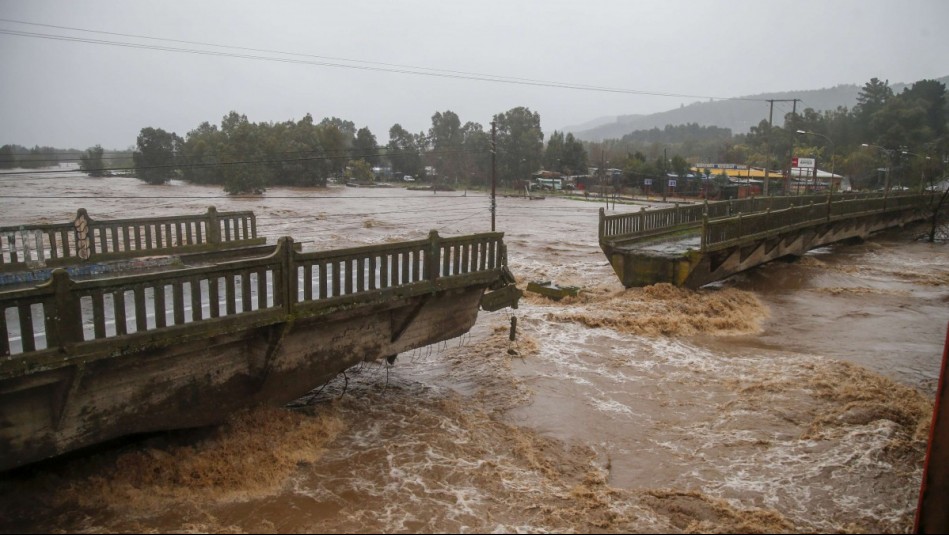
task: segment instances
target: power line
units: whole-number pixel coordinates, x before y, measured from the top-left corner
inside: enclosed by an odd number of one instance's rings
[[[145,44],[1,29],[0,34],[74,42],[192,54],[278,62],[307,65],[416,75],[454,79],[461,79],[520,85],[569,89],[613,93],[700,99],[758,101],[764,100],[744,97],[719,97],[605,87],[563,82],[528,79],[497,75],[465,72],[358,60],[354,60],[289,52],[160,38],[130,34],[123,34],[69,27],[54,26],[10,19],[0,19],[5,22],[120,36],[221,48],[319,59],[319,61],[254,55],[249,54]],[[340,60],[365,65],[338,63]]]

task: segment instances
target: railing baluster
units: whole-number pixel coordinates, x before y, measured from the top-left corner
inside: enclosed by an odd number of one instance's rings
[[[378,256],[375,254],[371,254],[368,258],[368,266],[369,290],[377,290],[377,260]]]
[[[145,332],[147,329],[147,319],[146,302],[145,287],[142,285],[136,285],[134,289],[134,306],[136,322],[136,332]]]
[[[108,252],[107,243],[106,227],[95,227],[97,228],[90,227],[90,232],[98,235],[99,250],[95,252],[104,253]],[[96,241],[95,239],[90,239],[91,245],[94,245]]]
[[[248,270],[241,273],[242,305],[242,312],[247,312],[252,310],[253,301],[252,294],[252,287],[251,274]]]
[[[167,326],[166,287],[164,283],[159,283],[153,287],[154,293],[153,299],[154,299],[156,329],[157,328],[163,328]]]
[[[191,303],[192,313],[191,317],[192,321],[199,321],[203,319],[203,303],[201,287],[201,280],[197,277],[192,277],[189,284],[190,288]]]
[[[267,301],[268,294],[267,289],[267,270],[262,268],[261,268],[256,271],[257,277],[257,305],[258,310],[262,310],[268,308]],[[297,297],[297,292],[293,290],[292,295],[295,301]],[[295,276],[292,280],[296,283],[297,279]],[[297,287],[295,283],[293,287]]]
[[[338,260],[331,262],[332,274],[332,281],[331,296],[333,297],[342,295],[341,276],[341,262]]]
[[[319,291],[318,299],[324,299],[329,297],[328,292],[328,276],[327,272],[328,264],[327,262],[322,262],[318,264]]]
[[[112,240],[112,252],[116,252],[120,251],[120,230],[119,226],[115,225],[111,225],[107,228],[109,228],[111,234]]]
[[[17,306],[20,330],[21,344],[24,353],[28,352],[32,352],[36,350],[33,327],[32,310],[30,304],[21,304]]]
[[[451,275],[451,263],[452,257],[450,244],[441,243],[439,246],[440,250],[441,260],[442,265],[440,275],[446,277]]]
[[[172,290],[172,297],[173,301],[172,303],[174,323],[176,325],[184,325],[185,319],[183,289],[183,281],[176,280],[171,284]]]
[[[403,251],[399,256],[401,257],[400,270],[400,276],[397,280],[402,284],[407,284],[409,281],[409,275],[410,277],[409,269],[410,253]]]
[[[0,357],[9,356],[10,352],[9,337],[6,319],[6,309],[0,306]]]
[[[380,258],[381,262],[380,267],[380,288],[384,289],[390,287],[389,278],[389,268],[391,261],[391,255],[387,253],[383,253],[383,254]]]
[[[126,310],[125,305],[125,290],[120,290],[113,293],[113,316],[115,319],[116,334],[120,336],[127,334]]]
[[[453,246],[453,270],[451,275],[457,275],[462,273],[461,268],[462,263],[461,254],[461,249],[462,245],[456,242]]]
[[[235,277],[233,273],[228,273],[224,278],[225,282],[226,315],[232,315],[236,313],[236,304]]]
[[[218,318],[220,315],[220,299],[219,290],[221,282],[221,277],[214,275],[208,279],[208,290],[209,312],[210,318]]]
[[[74,256],[70,243],[71,243],[69,238],[71,233],[64,229],[60,231],[60,239],[62,255],[63,258],[69,258]]]
[[[90,296],[92,304],[93,320],[93,335],[94,339],[101,339],[106,337],[106,324],[104,298],[104,292],[100,290],[94,290]]]
[[[354,279],[355,259],[345,259],[342,263],[344,267],[343,271],[345,282],[345,291],[346,295],[350,295],[354,293],[354,289],[353,285]]]
[[[470,251],[470,243],[464,243],[460,245],[462,249],[461,272],[463,274],[469,273]]]
[[[308,263],[302,266],[303,270],[303,301],[313,301],[313,264]]]

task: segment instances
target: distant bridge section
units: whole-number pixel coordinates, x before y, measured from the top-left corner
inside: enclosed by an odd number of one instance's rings
[[[877,231],[928,218],[934,198],[932,194],[885,195],[873,193],[750,198],[679,206],[663,209],[607,216],[601,207],[599,225],[599,244],[625,287],[643,286],[663,282],[685,287],[696,288],[781,257],[803,255],[808,250],[851,238],[865,238]]]

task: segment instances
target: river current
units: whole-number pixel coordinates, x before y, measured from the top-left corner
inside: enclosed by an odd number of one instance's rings
[[[217,428],[152,435],[0,475],[0,532],[230,532],[446,532],[469,533],[623,532],[911,532],[949,313],[949,249],[914,239],[921,229],[907,228],[882,233],[862,243],[820,248],[793,262],[777,261],[693,292],[663,285],[624,290],[597,244],[597,212],[606,203],[548,195],[543,199],[498,196],[495,227],[505,234],[510,268],[523,290],[531,280],[580,287],[579,295],[555,301],[527,291],[518,308],[482,314],[466,336],[348,371],[287,407],[249,410]],[[259,196],[228,197],[220,189],[175,182],[157,187],[126,177],[95,178],[64,170],[0,176],[0,225],[70,222],[81,207],[94,219],[201,214],[212,204],[220,211],[253,210],[268,244],[290,235],[308,251],[423,238],[434,228],[444,237],[491,230],[490,197],[482,191],[415,191],[404,188],[271,189]],[[606,207],[609,213],[663,206],[655,199]],[[516,340],[509,340],[512,318],[516,318]]]

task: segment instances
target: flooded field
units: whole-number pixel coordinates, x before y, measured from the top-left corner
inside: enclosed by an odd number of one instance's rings
[[[693,293],[666,285],[624,290],[597,245],[597,202],[550,197],[540,200],[499,196],[496,225],[505,235],[510,267],[522,289],[532,280],[581,287],[580,294],[557,302],[528,292],[517,309],[481,314],[475,328],[464,337],[351,370],[286,408],[263,408],[234,416],[226,426],[151,436],[0,475],[0,532],[448,532],[471,533],[508,532],[909,532],[913,526],[932,405],[949,317],[949,264],[946,246],[915,241],[913,228],[884,233],[861,244],[819,248],[795,262],[775,262]],[[0,225],[69,222],[82,207],[95,219],[201,214],[212,204],[220,211],[253,210],[269,243],[290,235],[308,251],[423,238],[434,228],[444,237],[491,230],[490,198],[482,192],[428,192],[394,188],[271,189],[261,196],[232,198],[215,188],[176,183],[153,187],[131,178],[91,179],[72,171],[0,177]],[[512,317],[517,319],[517,340],[508,340]],[[641,205],[616,205],[616,212],[638,210]]]

